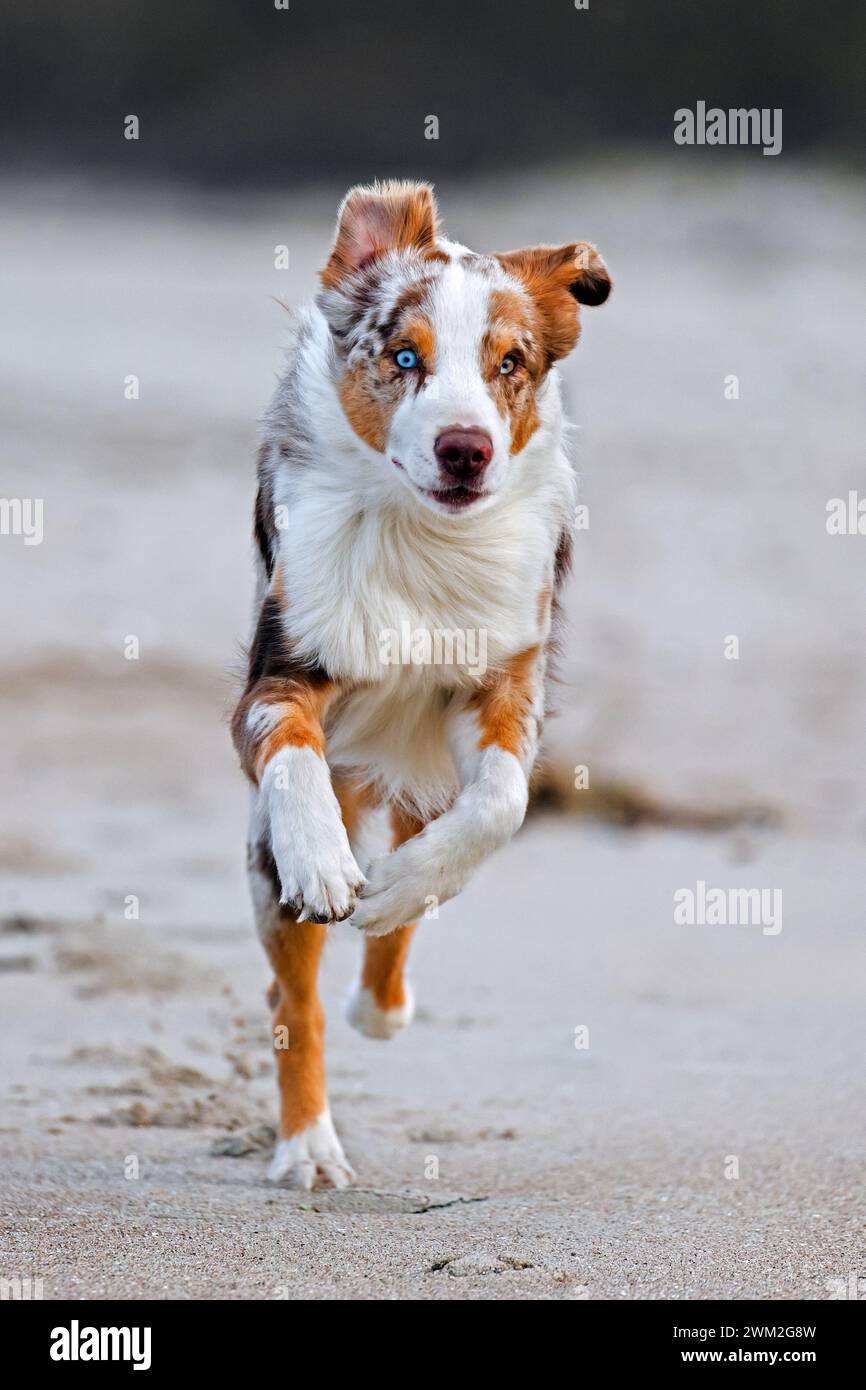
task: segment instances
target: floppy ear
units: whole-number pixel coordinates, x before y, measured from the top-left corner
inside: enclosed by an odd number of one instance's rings
[[[581,242],[574,247],[574,262],[579,275],[570,286],[571,292],[579,302],[594,307],[603,304],[609,296],[612,285],[607,266],[596,248],[591,243]]]
[[[382,184],[355,187],[348,193],[339,210],[336,236],[329,260],[321,274],[322,284],[332,289],[346,276],[358,271],[377,257],[391,249],[412,249],[424,252],[434,252],[437,224],[437,211],[431,185],[398,181],[388,181]]]
[[[497,255],[497,259],[506,270],[520,280],[534,300],[541,316],[547,350],[551,361],[565,356],[573,347],[579,334],[577,303],[595,306],[605,303],[611,288],[611,281],[606,265],[595,247],[583,241],[558,247],[540,246]]]

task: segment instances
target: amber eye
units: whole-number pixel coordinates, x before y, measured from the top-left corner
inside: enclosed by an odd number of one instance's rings
[[[517,364],[515,358],[509,355],[502,360],[499,371],[501,375],[506,375],[510,374],[514,371]]]

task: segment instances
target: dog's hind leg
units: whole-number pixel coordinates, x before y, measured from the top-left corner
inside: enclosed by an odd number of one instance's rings
[[[385,937],[365,937],[361,972],[352,989],[347,1003],[346,1016],[351,1025],[365,1036],[376,1039],[390,1039],[410,1022],[414,1013],[414,998],[411,986],[405,977],[405,967],[412,936],[417,925],[409,922]],[[392,845],[395,849],[423,829],[423,823],[395,808],[391,809]]]
[[[414,1013],[414,998],[411,986],[404,976],[404,968],[415,924],[406,924],[385,937],[366,939],[361,975],[354,985],[347,1004],[346,1016],[351,1025],[366,1037],[387,1040],[409,1023]]]
[[[269,848],[259,843],[251,844],[249,872],[259,932],[275,976],[266,996],[273,1010],[273,1043],[280,1100],[279,1138],[269,1173],[269,1179],[309,1189],[322,1180],[342,1188],[355,1178],[333,1126],[328,1107],[324,1063],[324,1018],[317,987],[318,966],[327,931],[326,926],[308,921],[298,922],[288,907],[279,903],[279,879]]]

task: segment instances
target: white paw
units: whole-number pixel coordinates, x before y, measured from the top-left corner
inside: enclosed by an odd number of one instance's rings
[[[404,983],[404,1004],[388,1010],[381,1008],[376,1002],[371,991],[356,980],[346,1001],[345,1016],[350,1025],[363,1035],[373,1039],[388,1040],[410,1023],[414,1015],[415,1004],[413,992],[408,982]]]
[[[290,1138],[278,1140],[268,1174],[270,1182],[310,1190],[318,1183],[329,1184],[338,1189],[343,1189],[355,1180],[355,1175],[347,1161],[327,1108],[314,1123]]]
[[[351,924],[371,936],[384,936],[424,914],[429,896],[436,892],[431,884],[438,883],[438,876],[430,872],[426,886],[418,867],[412,864],[412,857],[407,852],[409,845],[375,860],[369,869],[366,886],[351,916]]]
[[[261,784],[268,808],[272,850],[280,878],[282,902],[291,906],[300,921],[330,922],[344,920],[352,911],[365,880],[353,856],[325,761],[311,748],[287,748],[280,751],[268,764]]]

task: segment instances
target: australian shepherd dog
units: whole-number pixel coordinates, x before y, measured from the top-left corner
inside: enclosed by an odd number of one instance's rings
[[[391,182],[352,189],[345,198],[316,300],[296,313],[286,369],[263,421],[255,512],[257,587],[246,687],[232,718],[233,740],[252,789],[248,863],[258,930],[276,977],[269,993],[282,1118],[270,1178],[308,1188],[320,1182],[343,1188],[354,1176],[328,1112],[317,970],[329,924],[346,920],[364,934],[364,959],[348,1005],[348,1020],[366,1037],[387,1039],[409,1022],[414,1004],[403,973],[416,920],[458,894],[482,860],[512,836],[523,821],[545,705],[545,672],[574,518],[574,475],[564,447],[564,422],[556,363],[576,346],[580,305],[602,305],[611,287],[604,261],[588,242],[479,254],[441,234],[432,189],[424,184]]]

